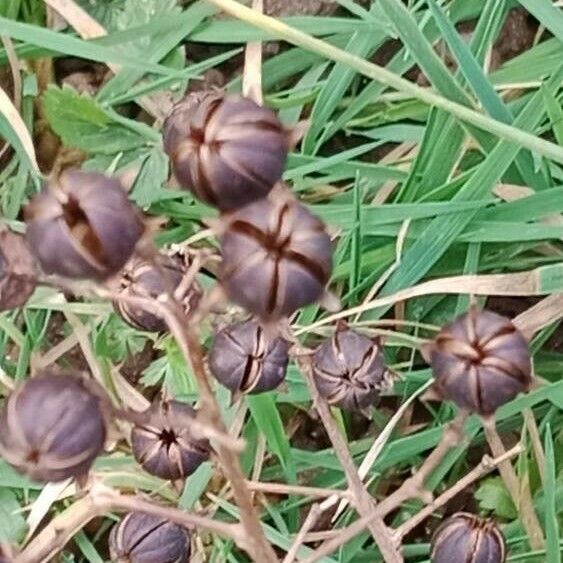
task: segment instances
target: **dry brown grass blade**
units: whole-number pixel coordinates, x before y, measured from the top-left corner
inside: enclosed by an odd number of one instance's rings
[[[534,334],[546,326],[563,318],[563,293],[556,293],[547,297],[532,307],[528,309],[516,317],[513,322],[529,340]]]
[[[542,267],[532,270],[510,274],[470,275],[451,276],[428,281],[400,291],[388,296],[374,299],[359,306],[350,308],[326,317],[310,325],[301,328],[294,333],[297,335],[303,334],[322,326],[333,323],[338,320],[417,297],[433,294],[460,294],[508,296],[535,296],[547,293],[542,289],[541,278]],[[557,304],[558,311],[554,311],[553,315],[554,319],[559,318],[563,310],[563,305],[554,299],[553,304]]]
[[[34,145],[30,134],[22,118],[10,98],[0,85],[0,112],[6,119],[17,136],[23,149],[27,156],[34,171],[39,173],[39,168],[37,162]]]
[[[245,54],[245,60],[243,76],[243,95],[252,99],[261,106],[263,102],[262,83],[262,42],[257,42],[249,42],[246,47]],[[261,13],[263,12],[263,0],[253,0],[252,4],[252,8]]]

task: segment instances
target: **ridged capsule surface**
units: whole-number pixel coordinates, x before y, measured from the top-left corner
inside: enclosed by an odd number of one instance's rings
[[[287,368],[289,343],[281,338],[276,338],[269,343],[260,324],[253,319],[228,326],[217,333],[214,340],[208,356],[209,367],[211,372],[219,382],[236,394],[241,393],[255,394],[272,390],[278,387],[285,378]]]
[[[186,274],[186,268],[181,258],[159,255],[157,263],[135,258],[126,268],[122,275],[120,293],[124,299],[114,302],[114,307],[123,320],[133,327],[143,331],[160,332],[165,331],[167,327],[165,320],[148,306],[127,301],[127,298],[135,298],[156,299],[160,296],[167,293],[173,295]],[[177,297],[182,306],[187,318],[192,313],[201,297],[202,291],[195,280],[191,285],[187,286],[181,295]]]
[[[81,477],[87,474],[94,460],[103,450],[106,434],[106,426],[100,397],[91,392],[82,378],[69,375],[56,375],[44,373],[22,383],[7,399],[0,415],[0,455],[18,471],[37,481],[61,481],[70,477]]]
[[[199,199],[224,211],[236,209],[266,196],[283,174],[288,151],[288,135],[275,113],[269,109],[258,105],[253,100],[236,95],[229,95],[219,92],[192,93],[176,105],[166,120],[163,128],[164,148],[170,159],[173,172],[179,183],[190,191]]]
[[[372,339],[353,330],[340,326],[331,337],[318,346],[312,358],[312,365],[314,381],[319,392],[330,404],[349,410],[360,410],[374,404],[379,397],[380,393],[387,385],[386,377],[388,373],[378,339]]]
[[[332,248],[330,238],[322,221],[294,199],[275,198],[258,201],[239,210],[226,219],[226,226],[220,240],[222,256],[221,280],[230,299],[261,319],[277,319],[289,316],[300,308],[318,301],[324,292],[332,271]]]
[[[190,405],[177,401],[156,401],[147,412],[147,416],[145,421],[134,426],[131,437],[133,454],[138,463],[149,473],[163,479],[172,480],[183,479],[190,475],[205,461],[209,458],[209,443],[205,440],[195,438],[192,428],[196,412]]]
[[[144,230],[140,213],[128,199],[124,190],[117,180],[98,173],[70,170],[64,172],[58,180],[49,182],[39,194],[35,196],[25,210],[25,219],[27,226],[27,239],[44,272],[70,278],[103,280],[118,272],[131,257]]]
[[[532,366],[528,342],[509,319],[490,311],[472,308],[469,312],[459,317],[440,331],[430,349],[430,361],[438,390],[444,398],[454,401],[459,407],[484,415],[491,415],[497,408],[515,398],[519,393],[528,391],[532,382]]]
[[[159,517],[139,512],[134,512],[128,514],[112,528],[109,539],[110,555],[115,563],[188,563],[190,556],[190,534],[186,529],[174,523]]]
[[[464,513],[457,513],[446,520],[436,531],[432,539],[431,548],[431,563],[504,563],[506,559],[506,549],[504,537],[494,521],[482,519],[472,514]]]

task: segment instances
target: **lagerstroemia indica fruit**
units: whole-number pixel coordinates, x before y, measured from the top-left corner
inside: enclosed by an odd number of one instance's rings
[[[442,329],[429,349],[430,362],[436,382],[438,392],[446,399],[454,401],[459,407],[485,416],[493,414],[497,408],[516,397],[521,392],[528,392],[532,383],[532,366],[528,341],[509,319],[490,311],[472,308],[469,312],[459,317]]]
[[[106,434],[106,425],[102,398],[89,387],[83,378],[71,375],[56,375],[45,372],[22,383],[6,400],[0,415],[0,455],[18,471],[37,481],[61,481],[70,477],[80,478],[86,475],[95,459],[103,450]]]
[[[170,159],[173,172],[179,183],[201,200],[224,211],[236,209],[266,196],[282,176],[289,147],[289,135],[273,111],[257,104],[253,100],[239,96],[214,91],[190,94],[173,108],[165,122],[163,130],[164,148]]]
[[[456,562],[471,563],[504,563],[506,559],[506,549],[504,537],[494,521],[482,519],[472,514],[464,513],[456,513],[441,524],[433,536],[431,546],[431,563],[452,563]]]
[[[77,170],[69,170],[62,173],[59,179],[48,183],[40,193],[34,197],[25,210],[25,219],[27,226],[27,239],[45,273],[71,278],[103,280],[118,272],[131,257],[145,229],[140,213],[129,200],[119,181],[102,174]]]

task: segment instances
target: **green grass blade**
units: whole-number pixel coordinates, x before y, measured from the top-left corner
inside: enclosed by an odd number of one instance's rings
[[[556,477],[555,456],[554,447],[551,430],[551,426],[547,423],[545,431],[545,443],[544,447],[545,451],[545,497],[546,501],[545,512],[546,554],[546,563],[561,563],[560,536],[558,522],[556,500],[556,488],[557,484]]]

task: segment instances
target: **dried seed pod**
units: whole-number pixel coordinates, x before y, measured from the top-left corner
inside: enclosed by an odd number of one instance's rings
[[[506,559],[506,549],[504,537],[494,521],[482,519],[472,514],[464,513],[457,513],[446,520],[436,531],[432,539],[431,548],[431,563],[451,563],[459,561],[466,563],[504,563]]]
[[[70,477],[80,478],[86,475],[95,459],[103,450],[106,433],[106,426],[103,411],[102,398],[90,389],[87,382],[80,377],[44,373],[26,381],[7,398],[0,416],[0,455],[18,471],[37,481],[61,481]]]
[[[275,389],[281,384],[285,377],[287,368],[289,343],[279,337],[268,343],[263,330],[255,320],[249,320],[245,322],[236,323],[221,330],[216,335],[208,356],[209,367],[211,372],[217,380],[236,395],[242,393],[255,394]]]
[[[289,147],[289,135],[274,112],[257,104],[252,100],[235,95],[226,95],[219,92],[192,93],[175,106],[166,120],[163,130],[164,147],[171,160],[172,169],[179,183],[201,200],[222,210],[232,210],[264,197],[280,179],[284,169]]]
[[[192,407],[184,403],[172,400],[156,402],[148,409],[146,420],[134,426],[131,437],[133,454],[138,463],[149,473],[164,479],[171,480],[182,479],[190,475],[205,461],[209,458],[210,449],[209,443],[205,440],[195,438],[191,427],[196,414]]]
[[[388,378],[389,372],[385,365],[379,339],[371,339],[357,332],[347,328],[345,324],[340,324],[331,338],[324,341],[315,351],[312,361],[312,372],[316,386],[320,394],[332,405],[351,410],[361,410],[374,404],[377,400],[381,391],[388,386]]]
[[[178,256],[172,257],[160,254],[158,264],[136,258],[125,269],[121,278],[121,294],[124,298],[131,297],[156,299],[161,295],[168,293],[173,294],[183,280],[186,273],[186,268],[182,259]],[[140,330],[158,332],[165,331],[167,327],[165,320],[159,315],[145,307],[122,300],[114,302],[115,311],[131,326]],[[176,296],[181,303],[187,316],[195,309],[202,294],[201,287],[194,281],[190,286],[186,287],[181,296]]]
[[[37,270],[35,261],[23,236],[7,230],[0,230],[0,311],[17,308],[23,306],[35,289],[37,281]]]
[[[281,197],[261,200],[242,208],[227,219],[225,230],[221,237],[222,265],[221,278],[225,289],[230,299],[264,320],[277,319],[289,316],[300,308],[319,300],[323,294],[332,270],[332,251],[330,238],[322,221],[295,200]]]
[[[468,313],[461,316],[442,329],[429,349],[430,360],[438,392],[446,399],[454,401],[459,407],[484,415],[491,415],[498,407],[511,400],[519,393],[529,390],[532,380],[532,370],[529,346],[527,341],[509,319],[489,311],[472,308]]]
[[[78,170],[70,170],[63,173],[58,181],[48,184],[31,202],[25,209],[25,217],[27,225],[27,238],[45,272],[71,278],[88,278],[103,280],[118,272],[130,258],[144,229],[140,213],[129,201],[125,192],[117,180],[98,173],[91,173]]]
[[[190,533],[184,528],[174,523],[159,517],[139,512],[134,512],[128,514],[112,528],[109,539],[110,554],[113,561],[120,563],[188,563],[190,556]]]

